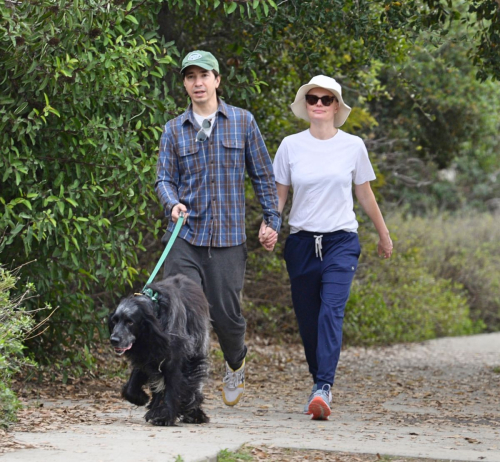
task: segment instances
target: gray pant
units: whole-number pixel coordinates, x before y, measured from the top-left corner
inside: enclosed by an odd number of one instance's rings
[[[218,247],[194,246],[181,238],[177,238],[164,264],[164,277],[172,276],[180,273],[185,275],[201,286],[210,305],[210,312],[212,325],[217,336],[225,359],[233,368],[239,366],[245,357],[247,349],[244,342],[246,327],[246,322],[241,312],[240,297],[243,286],[247,255],[246,244],[230,247]],[[161,240],[165,245],[171,237],[171,233],[167,231]]]

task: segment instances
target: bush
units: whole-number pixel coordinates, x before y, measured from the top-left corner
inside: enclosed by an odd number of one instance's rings
[[[163,78],[175,64],[176,48],[158,39],[155,22],[161,1],[104,2],[99,0],[84,2],[3,2],[0,6],[0,67],[5,75],[0,84],[0,168],[2,172],[0,187],[0,248],[4,261],[16,261],[17,265],[35,259],[23,272],[23,276],[35,282],[42,306],[45,300],[59,307],[45,335],[37,339],[37,357],[44,362],[53,362],[55,349],[64,350],[68,366],[92,367],[93,361],[87,350],[104,330],[102,321],[115,294],[132,284],[138,273],[137,253],[145,251],[143,243],[145,233],[157,234],[162,214],[153,189],[156,155],[163,124],[176,110]]]
[[[350,298],[347,305],[344,329],[344,336],[346,344],[367,345],[421,341],[438,337],[473,334],[481,331],[484,326],[481,322],[471,322],[467,297],[462,284],[449,280],[436,277],[424,266],[420,248],[412,248],[402,254],[398,249],[390,260],[373,262],[376,251],[374,243],[365,244],[365,253],[352,287]]]
[[[15,421],[17,411],[20,405],[16,395],[11,388],[11,381],[15,374],[19,372],[22,366],[35,364],[23,355],[23,341],[31,330],[34,324],[34,320],[30,313],[26,312],[21,305],[28,293],[34,288],[29,285],[21,297],[12,299],[11,292],[15,287],[16,278],[9,272],[0,267],[0,426],[5,428]]]
[[[484,321],[487,331],[500,331],[500,216],[483,213],[470,213],[466,216],[458,215],[435,215],[424,218],[420,217],[404,219],[400,214],[390,218],[389,228],[394,231],[401,237],[396,246],[397,252],[408,252],[413,246],[421,249],[420,262],[435,277],[455,281],[464,287],[470,308],[471,319]]]

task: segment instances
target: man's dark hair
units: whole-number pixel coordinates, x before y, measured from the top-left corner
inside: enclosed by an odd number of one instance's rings
[[[220,86],[216,89],[216,93],[217,97],[221,97],[223,93],[221,86],[219,85]],[[220,74],[215,70],[213,68],[211,71],[214,75],[215,78],[219,77]],[[186,70],[185,70],[181,72],[182,77],[183,81],[185,78]],[[188,95],[186,91],[186,95]]]

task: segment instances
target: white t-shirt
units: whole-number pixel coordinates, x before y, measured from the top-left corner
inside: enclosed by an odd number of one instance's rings
[[[376,179],[365,145],[361,138],[339,130],[333,138],[326,140],[320,140],[313,137],[308,130],[284,138],[276,154],[273,165],[276,181],[281,184],[293,187],[293,201],[289,219],[292,234],[301,230],[324,233],[341,230],[357,232],[358,225],[353,208],[352,183],[361,184]]]
[[[208,116],[202,116],[193,111],[194,116],[196,120],[200,126],[201,127],[203,122],[205,119],[209,119],[211,123],[209,129],[205,131],[207,135],[207,137],[209,137],[213,128],[214,119],[216,114],[216,112],[213,113]]]

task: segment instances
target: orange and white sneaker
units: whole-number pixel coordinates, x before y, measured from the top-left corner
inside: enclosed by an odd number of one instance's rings
[[[245,387],[245,359],[239,369],[234,370],[226,363],[226,374],[223,380],[222,398],[225,404],[229,406],[233,406],[237,404],[243,394]]]
[[[313,395],[311,400],[310,400],[307,414],[310,414],[312,420],[328,420],[331,413],[330,404],[332,397],[330,389],[331,389],[330,385],[326,384],[322,388],[317,390]]]

